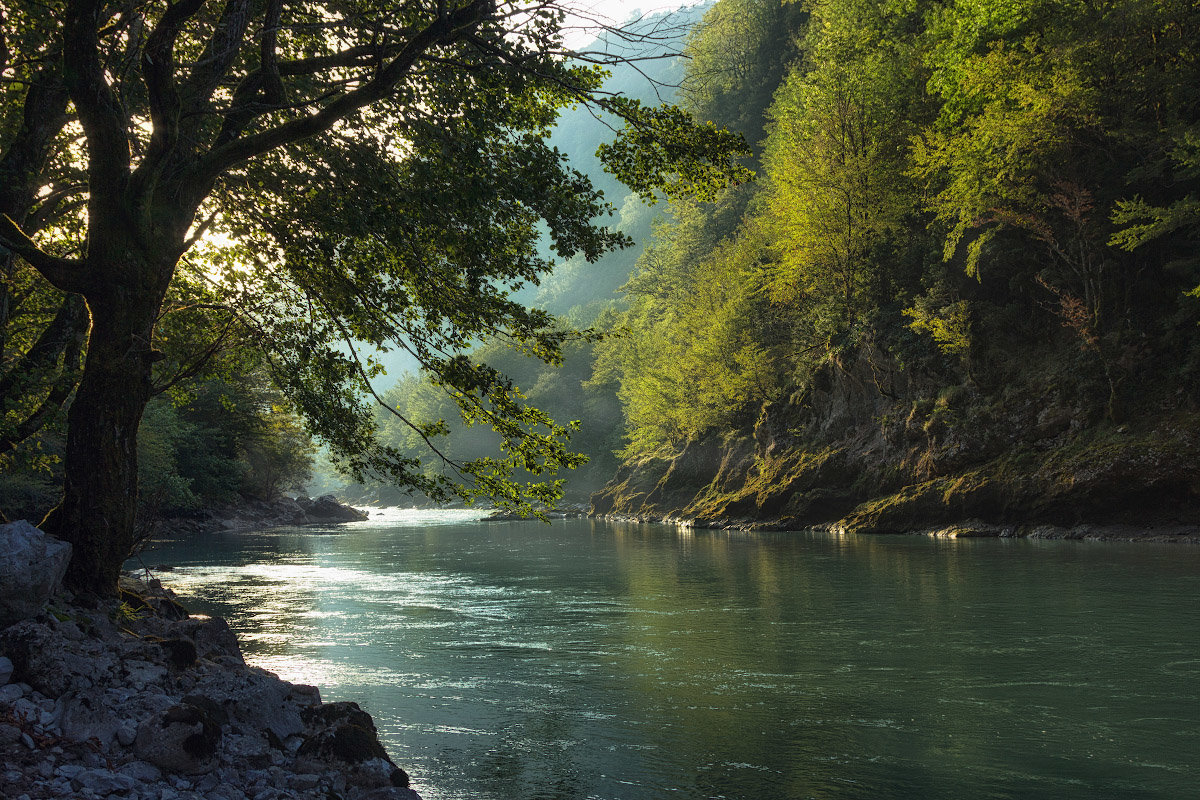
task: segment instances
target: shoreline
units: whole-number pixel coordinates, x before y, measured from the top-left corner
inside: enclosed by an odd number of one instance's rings
[[[120,600],[90,600],[59,591],[43,611],[0,630],[0,796],[14,800],[51,800],[55,798],[142,800],[420,800],[405,771],[393,762],[379,740],[372,718],[354,702],[323,703],[318,687],[286,682],[270,671],[246,664],[238,639],[223,618],[188,614],[161,583],[123,576]]]
[[[588,518],[612,522],[634,524],[657,524],[688,529],[739,532],[794,532],[815,531],[842,536],[925,536],[933,538],[1012,538],[1134,543],[1174,543],[1200,545],[1200,525],[1186,525],[1182,524],[1137,526],[1126,523],[1084,523],[1068,526],[1045,523],[1020,523],[996,524],[969,518],[957,523],[942,523],[902,530],[865,530],[835,523],[825,523],[803,526],[786,519],[708,519],[669,514],[663,516],[608,514],[589,514]]]

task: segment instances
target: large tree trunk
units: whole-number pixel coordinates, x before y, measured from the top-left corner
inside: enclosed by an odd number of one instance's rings
[[[65,581],[71,589],[104,595],[114,595],[121,567],[135,543],[135,520],[137,508],[137,431],[151,392],[151,368],[155,354],[151,347],[152,330],[162,296],[139,286],[135,291],[119,288],[88,299],[92,325],[83,375],[69,413],[63,503],[47,517],[42,527],[72,544],[74,550]]]

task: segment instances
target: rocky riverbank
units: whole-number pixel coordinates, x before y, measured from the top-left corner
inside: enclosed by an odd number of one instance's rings
[[[266,671],[246,664],[234,633],[223,619],[189,615],[159,582],[122,578],[120,599],[90,601],[47,586],[42,574],[48,564],[51,584],[65,562],[57,542],[46,548],[31,525],[0,525],[0,535],[17,555],[0,563],[5,589],[28,579],[29,588],[0,596],[0,777],[0,796],[9,800],[47,800],[57,798],[144,800],[419,800],[405,772],[392,762],[378,739],[372,718],[352,702],[322,703],[317,687],[289,683]],[[45,589],[50,599],[35,599]],[[22,575],[10,570],[23,565]]]
[[[364,520],[368,518],[367,513],[340,501],[334,495],[324,495],[314,499],[303,497],[292,498],[284,497],[273,500],[246,500],[224,507],[166,516],[158,522],[158,527],[176,532],[192,532],[201,533],[217,531],[253,530],[284,526],[325,525]]]
[[[858,365],[830,366],[808,386],[787,399],[764,406],[753,426],[684,442],[673,452],[659,453],[628,462],[592,501],[591,514],[602,518],[662,521],[702,528],[799,530],[821,528],[841,533],[924,533],[942,536],[987,536],[1197,542],[1200,532],[1200,411],[1177,407],[1175,399],[1130,410],[1120,423],[1106,416],[1091,398],[1069,398],[1056,387],[1012,387],[987,393],[968,386],[930,396],[909,383],[904,370],[887,373],[882,355]]]
[[[888,534],[921,535],[937,538],[1025,538],[1029,539],[1200,544],[1200,525],[1175,525],[1081,524],[1068,527],[1049,524],[994,524],[975,519],[967,519],[962,522],[889,531]],[[638,524],[662,524],[694,529],[736,531],[782,531],[815,530],[842,535],[865,533],[840,525],[827,523],[799,526],[789,519],[707,519],[673,515],[658,516],[609,513],[591,515],[605,521]]]
[[[525,521],[543,518],[547,520],[564,519],[573,519],[589,516],[589,507],[584,504],[565,504],[553,509],[541,509],[541,516],[520,513],[504,510],[496,510],[483,517],[481,521],[488,522],[511,521]]]

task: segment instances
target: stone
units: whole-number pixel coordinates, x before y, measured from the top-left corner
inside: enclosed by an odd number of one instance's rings
[[[14,744],[20,740],[21,736],[21,731],[16,727],[12,725],[4,723],[0,723],[0,746],[4,746]]]
[[[137,728],[136,724],[131,721],[124,721],[116,732],[116,737],[119,744],[124,747],[128,747],[134,744],[136,737]]]
[[[376,757],[359,763],[353,772],[352,779],[356,785],[367,787],[386,787],[395,785],[391,778],[397,767],[385,758]]]
[[[22,520],[0,526],[0,628],[37,615],[42,611],[51,596],[61,585],[71,554],[71,544],[49,536],[26,521]]]
[[[79,773],[71,779],[71,785],[78,791],[90,791],[100,795],[129,792],[137,786],[138,781],[129,776],[106,769],[89,769]]]
[[[169,772],[191,775],[207,773],[217,766],[221,729],[202,708],[186,703],[181,703],[143,721],[139,728],[133,745],[138,758]]]
[[[32,723],[37,721],[41,712],[38,706],[28,698],[22,697],[14,702],[11,706],[11,711],[14,716],[24,722]]]
[[[161,770],[152,764],[144,761],[132,761],[120,767],[119,772],[140,782],[155,782],[162,779],[162,774]]]
[[[306,791],[314,789],[321,783],[321,776],[314,774],[299,773],[287,777],[287,783],[289,788],[302,791]]]
[[[280,741],[304,729],[299,706],[292,698],[292,686],[266,670],[249,666],[243,671],[225,671],[209,676],[194,687],[192,694],[198,695],[218,704],[228,715],[229,719],[243,729],[258,732],[268,731]]]
[[[354,702],[335,702],[304,710],[302,714],[309,735],[298,751],[299,756],[349,764],[358,764],[374,759],[387,760],[387,754],[379,741],[373,719]]]
[[[10,684],[0,688],[0,704],[10,705],[16,700],[25,696],[26,691],[21,684]]]
[[[128,681],[135,689],[142,690],[148,685],[161,682],[168,674],[167,668],[161,665],[142,661],[128,661],[123,665]]]
[[[229,659],[238,664],[244,664],[244,659],[236,635],[223,618],[194,615],[188,618],[174,623],[169,630],[170,636],[182,639],[188,639],[194,643],[196,657],[217,661]]]
[[[64,704],[60,722],[62,733],[68,740],[82,742],[97,739],[102,749],[107,749],[117,737],[122,727],[122,723],[108,706],[95,696],[88,694],[70,694]]]
[[[12,661],[6,657],[0,657],[0,687],[8,684],[12,676],[14,668]]]
[[[305,510],[308,515],[314,519],[334,521],[358,521],[367,519],[367,514],[341,503],[331,493],[313,500]]]
[[[409,788],[395,787],[385,787],[383,788],[375,788],[353,796],[353,800],[422,800],[419,794],[415,791]]]
[[[11,659],[14,665],[14,675],[48,697],[57,698],[71,690],[87,690],[113,671],[116,662],[113,654],[104,650],[101,644],[89,642],[82,647],[71,643],[45,624],[27,619],[0,631],[0,652]]]

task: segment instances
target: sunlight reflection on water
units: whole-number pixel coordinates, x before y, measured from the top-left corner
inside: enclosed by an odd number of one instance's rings
[[[1060,542],[932,541],[914,538],[846,539],[804,533],[752,536],[573,521],[540,524],[479,522],[479,511],[390,510],[335,530],[283,529],[163,541],[150,558],[176,566],[160,576],[198,610],[228,616],[251,660],[289,680],[320,685],[324,699],[352,699],[371,711],[393,757],[412,773],[427,800],[707,797],[947,800],[982,796],[1015,800],[1176,800],[1200,784],[1200,689],[1193,680],[1200,646],[1200,549]]]

